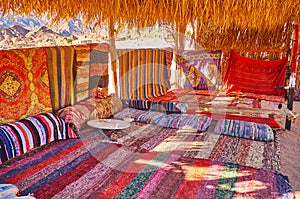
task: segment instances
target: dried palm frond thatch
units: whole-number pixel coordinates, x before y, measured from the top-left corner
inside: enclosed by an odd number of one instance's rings
[[[18,14],[28,14],[33,13],[37,16],[47,13],[48,17],[54,22],[66,19],[75,18],[80,14],[84,17],[86,24],[102,25],[112,21],[118,29],[122,29],[124,26],[140,28],[141,27],[152,26],[158,22],[168,23],[175,26],[183,34],[186,30],[188,25],[192,25],[194,41],[200,44],[207,49],[289,49],[290,42],[293,31],[293,25],[300,22],[300,0],[257,0],[253,1],[243,0],[88,0],[12,0],[1,0],[0,4],[0,8],[4,14],[8,14],[12,11]]]

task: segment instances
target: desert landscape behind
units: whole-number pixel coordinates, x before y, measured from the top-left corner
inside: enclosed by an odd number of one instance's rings
[[[0,49],[24,48],[31,47],[66,45],[78,44],[82,43],[103,42],[109,42],[108,29],[106,26],[101,27],[94,27],[84,26],[84,23],[81,18],[75,20],[65,21],[58,23],[51,24],[47,19],[42,17],[37,19],[32,16],[18,16],[0,17]],[[140,31],[132,30],[125,30],[117,34],[115,39],[117,48],[128,48],[135,47],[133,48],[151,47],[156,48],[172,47],[172,42],[173,40],[171,32],[164,27],[151,27],[138,30]]]

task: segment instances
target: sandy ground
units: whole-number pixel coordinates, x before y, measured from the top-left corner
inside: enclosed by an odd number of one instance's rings
[[[292,123],[291,130],[286,130],[284,134],[285,135],[281,137],[281,150],[280,154],[281,160],[281,166],[280,173],[284,175],[288,176],[290,182],[292,187],[292,191],[295,192],[296,198],[300,198],[300,116],[299,116],[296,121],[295,123]],[[294,101],[293,111],[294,110],[300,115],[300,101]]]

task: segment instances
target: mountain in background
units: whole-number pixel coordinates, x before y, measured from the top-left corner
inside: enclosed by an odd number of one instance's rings
[[[91,27],[87,27],[83,28],[84,26],[83,21],[79,16],[76,20],[62,21],[61,23],[57,24],[57,23],[50,26],[50,21],[45,17],[43,17],[37,18],[32,15],[28,16],[20,15],[12,15],[10,16],[4,17],[0,17],[0,28],[10,28],[13,26],[18,25],[26,29],[31,30],[29,31],[45,26],[43,27],[48,27],[52,29],[56,32],[65,36],[68,37],[75,34],[76,35],[82,35],[87,31],[92,31]]]
[[[53,46],[62,45],[66,45],[84,43],[108,41],[109,39],[107,26],[94,28],[90,26],[85,26],[83,21],[79,16],[77,19],[51,24],[49,20],[45,17],[36,18],[32,15],[28,16],[11,14],[8,16],[0,17],[0,49],[5,49],[29,47]],[[158,47],[162,45],[167,45],[166,40],[172,39],[169,32],[167,32],[159,27],[149,27],[138,31],[130,30],[125,30],[119,33],[115,38],[117,46],[121,48],[131,47],[133,44],[137,47],[151,46]]]
[[[32,15],[28,16],[20,15],[11,15],[4,17],[0,17],[0,49],[15,48],[24,47],[45,46],[62,45],[66,45],[71,44],[69,40],[74,41],[79,40],[77,39],[84,40],[95,41],[97,42],[106,40],[108,34],[106,28],[100,29],[93,29],[90,27],[84,27],[83,21],[80,17],[75,20],[64,21],[57,23],[51,25],[49,20],[45,17],[36,18]]]

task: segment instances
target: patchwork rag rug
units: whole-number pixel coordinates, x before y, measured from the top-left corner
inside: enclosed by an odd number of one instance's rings
[[[292,198],[287,177],[272,171],[225,162],[215,161],[212,154],[210,158],[191,157],[196,152],[190,148],[186,151],[193,136],[189,133],[186,139],[181,138],[182,134],[176,134],[173,129],[169,130],[163,129],[164,133],[159,140],[167,136],[170,142],[149,142],[143,143],[144,151],[132,150],[128,147],[117,143],[104,142],[97,132],[81,139],[73,139],[55,142],[7,164],[0,166],[0,183],[8,183],[16,185],[22,195],[32,194],[37,198],[223,198],[239,198],[243,197],[254,198]],[[126,138],[123,142],[129,143]],[[249,153],[252,149],[244,151]],[[201,145],[200,141],[196,142]]]
[[[215,124],[213,125],[205,132],[200,133],[195,130],[191,130],[166,128],[151,124],[146,124],[135,122],[128,128],[120,130],[104,130],[103,133],[117,143],[132,151],[142,152],[151,151],[149,150],[164,152],[168,152],[176,150],[179,145],[182,152],[182,156],[193,158],[203,158],[226,163],[229,162],[252,167],[262,169],[278,172],[280,168],[280,136],[282,132],[279,130],[275,131],[274,136],[274,141],[270,142],[265,142],[252,140],[214,133]],[[79,137],[83,137],[80,133]]]

